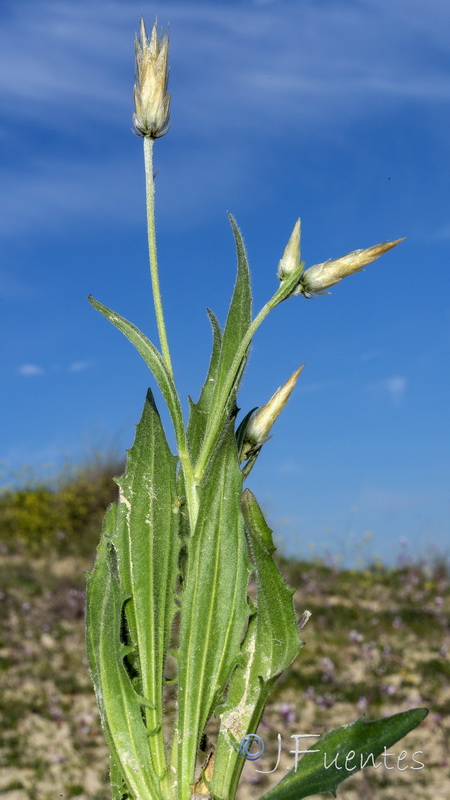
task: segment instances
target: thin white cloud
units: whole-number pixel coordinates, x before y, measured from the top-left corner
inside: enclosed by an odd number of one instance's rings
[[[364,362],[373,360],[379,358],[382,354],[381,350],[377,349],[374,348],[364,352],[360,355],[360,360]]]
[[[299,390],[301,388],[302,393],[308,394],[313,393],[327,392],[335,389],[340,385],[338,381],[318,381],[309,383],[305,381],[304,385],[299,386]]]
[[[426,238],[432,241],[446,241],[450,239],[450,222],[447,222],[439,228],[433,233],[429,234]]]
[[[403,376],[397,376],[387,379],[383,382],[383,386],[387,392],[390,396],[395,405],[400,405],[406,391],[408,383],[407,379]]]
[[[276,470],[279,474],[284,475],[298,475],[302,471],[299,462],[292,460],[285,460],[276,465]]]
[[[43,368],[35,364],[27,363],[18,367],[17,372],[18,375],[26,377],[32,377],[39,376],[44,374]]]
[[[398,407],[402,404],[408,385],[408,379],[404,376],[397,375],[371,383],[365,388],[372,393],[381,393],[389,396],[395,406]]]
[[[26,363],[19,366],[16,371],[18,375],[25,377],[33,377],[45,374],[45,370],[39,365],[30,363]],[[69,364],[67,368],[68,372],[76,373],[89,369],[90,361],[79,361],[75,361]],[[53,371],[60,372],[62,367],[54,366]]]
[[[89,362],[87,361],[77,361],[70,364],[69,369],[70,372],[78,372],[86,370],[89,366]]]

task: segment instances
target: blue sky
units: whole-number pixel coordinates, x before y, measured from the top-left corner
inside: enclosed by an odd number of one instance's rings
[[[296,297],[275,310],[257,336],[239,402],[243,410],[263,404],[302,362],[306,364],[295,392],[249,480],[285,551],[296,554],[331,552],[353,562],[365,536],[362,554],[393,561],[406,546],[412,556],[450,547],[448,400],[450,197],[450,4],[441,0],[260,0],[139,3],[126,0],[4,0],[0,12],[1,263],[0,277],[2,409],[1,456],[7,471],[32,464],[38,470],[112,446],[120,452],[130,444],[151,376],[130,345],[87,304],[88,292],[128,318],[156,341],[147,265],[141,140],[131,134],[134,34],[144,13],[149,28],[156,13],[162,26],[170,22],[172,128],[156,145],[157,209],[161,279],[175,370],[181,395],[197,397],[208,361],[210,334],[205,308],[209,305],[223,322],[234,280],[235,256],[226,210],[233,212],[245,238],[253,277],[255,311],[274,293],[276,267],[297,216],[302,218],[302,256],[308,265],[405,235],[406,241],[361,273],[334,287],[331,295],[308,301]]]

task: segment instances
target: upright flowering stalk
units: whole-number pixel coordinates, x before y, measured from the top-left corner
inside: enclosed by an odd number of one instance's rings
[[[133,121],[137,135],[144,137],[144,150],[146,189],[147,221],[149,254],[154,306],[162,354],[169,372],[173,372],[163,313],[159,279],[156,242],[154,197],[153,142],[167,133],[169,125],[170,95],[167,91],[168,83],[168,34],[162,40],[158,36],[156,20],[149,40],[143,18],[140,29],[140,38],[135,36],[136,76],[134,90],[135,110]]]
[[[272,534],[253,494],[242,485],[295,387],[302,368],[297,369],[266,404],[237,423],[237,395],[254,334],[272,309],[292,295],[315,295],[378,257],[397,242],[362,251],[306,270],[300,260],[300,220],[296,224],[278,266],[279,286],[256,316],[252,316],[250,276],[244,244],[236,222],[230,217],[237,252],[237,278],[224,328],[209,311],[213,335],[212,354],[206,379],[197,402],[190,401],[189,419],[186,425],[173,374],[159,282],[154,211],[153,142],[167,132],[169,123],[168,36],[159,39],[156,22],[148,39],[143,20],[136,43],[135,130],[144,141],[150,269],[160,349],[123,317],[90,297],[90,302],[130,340],[148,365],[169,412],[175,434],[176,455],[171,452],[152,393],[149,389],[123,477],[116,479],[120,496],[106,513],[94,571],[88,577],[87,606],[87,651],[101,717],[109,748],[112,800],[188,800],[192,798],[234,799],[246,753],[247,736],[256,732],[266,702],[279,676],[298,656],[301,645],[298,632],[310,615],[306,610],[297,625],[292,595],[273,559]],[[357,722],[329,733],[315,743],[307,761],[265,796],[268,800],[298,800],[321,791],[333,792],[347,774],[324,767],[323,753],[331,763],[336,752],[365,753],[365,764],[416,726],[426,712],[417,709],[374,723]],[[208,740],[205,732],[213,716],[219,718],[216,740]],[[257,592],[248,591],[251,575]]]

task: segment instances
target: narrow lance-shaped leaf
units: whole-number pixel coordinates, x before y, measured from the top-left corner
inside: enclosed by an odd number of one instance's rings
[[[256,612],[251,620],[243,646],[243,664],[237,666],[233,674],[228,691],[226,704],[221,716],[221,722],[216,753],[212,789],[214,795],[220,797],[233,796],[237,785],[244,761],[238,750],[238,743],[246,733],[256,731],[267,699],[277,678],[297,658],[301,645],[293,603],[293,590],[287,586],[273,559],[274,548],[272,534],[252,493],[247,488],[243,494],[241,503],[250,558],[256,574],[257,595]]]
[[[212,403],[217,382],[217,375],[221,351],[222,337],[221,331],[215,315],[207,308],[213,332],[213,344],[209,367],[206,379],[201,392],[200,397],[197,403],[190,402],[190,414],[187,432],[187,438],[191,459],[194,463],[198,455],[203,439]]]
[[[177,458],[171,454],[150,390],[147,395],[141,420],[137,426],[135,440],[129,451],[125,474],[116,481],[120,488],[115,533],[111,538],[117,554],[117,567],[121,587],[130,599],[124,604],[132,642],[135,648],[135,663],[139,672],[140,691],[148,702],[145,712],[148,729],[153,732],[152,751],[156,773],[161,776],[166,768],[166,763],[162,730],[162,699],[165,662],[175,608],[175,587],[178,569],[179,538],[178,533],[179,508],[177,502],[176,475]]]
[[[146,702],[136,693],[124,664],[124,658],[129,654],[129,648],[125,647],[121,639],[123,607],[127,597],[120,587],[115,572],[115,553],[109,537],[114,533],[116,518],[116,509],[114,503],[107,512],[94,570],[88,575],[87,594],[87,653],[104,731],[110,748],[115,770],[119,767],[124,781],[133,798],[150,797],[163,800],[150,753],[148,730],[143,720],[142,709]]]
[[[180,641],[178,656],[178,717],[176,734],[178,743],[178,787],[180,800],[190,797],[189,785],[193,782],[197,749],[202,731],[222,693],[239,656],[241,640],[248,616],[247,588],[250,569],[246,557],[246,545],[239,499],[242,485],[233,430],[230,424],[213,459],[200,492],[200,508],[196,530],[188,542],[187,572],[181,610]]]
[[[387,757],[387,749],[397,742],[418,725],[428,713],[427,709],[418,708],[375,721],[364,721],[362,716],[350,724],[337,728],[321,737],[302,757],[297,766],[297,770],[293,769],[272,789],[262,796],[261,800],[301,800],[321,792],[330,792],[334,795],[339,784],[365,766],[381,765],[383,761],[375,762],[381,753]],[[390,762],[387,758],[387,763],[392,770],[392,756]]]
[[[215,386],[210,408],[211,413],[207,428],[211,420],[220,412],[220,417],[224,422],[233,407],[236,394],[245,366],[248,350],[237,369],[233,386],[225,398],[223,395],[223,388],[237,351],[251,323],[251,306],[252,300],[249,268],[243,240],[238,227],[233,217],[229,216],[235,240],[238,266],[236,281],[223,334],[219,362],[217,368]],[[217,425],[217,429],[221,431],[221,426]]]
[[[135,326],[123,317],[97,301],[90,295],[88,299],[92,306],[97,310],[119,330],[123,333],[140,354],[151,371],[160,389],[168,408],[173,422],[179,448],[184,450],[185,436],[183,417],[181,406],[174,382],[159,351],[147,337]]]

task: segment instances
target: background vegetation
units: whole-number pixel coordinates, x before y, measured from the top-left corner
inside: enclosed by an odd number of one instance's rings
[[[18,476],[12,476],[10,483],[0,490],[0,534],[3,551],[12,554],[42,555],[49,552],[67,555],[89,556],[95,550],[105,509],[117,496],[117,487],[113,480],[113,475],[120,475],[124,467],[123,461],[111,454],[96,454],[89,462],[77,467],[67,465],[53,478],[36,477],[32,474],[22,479]]]

